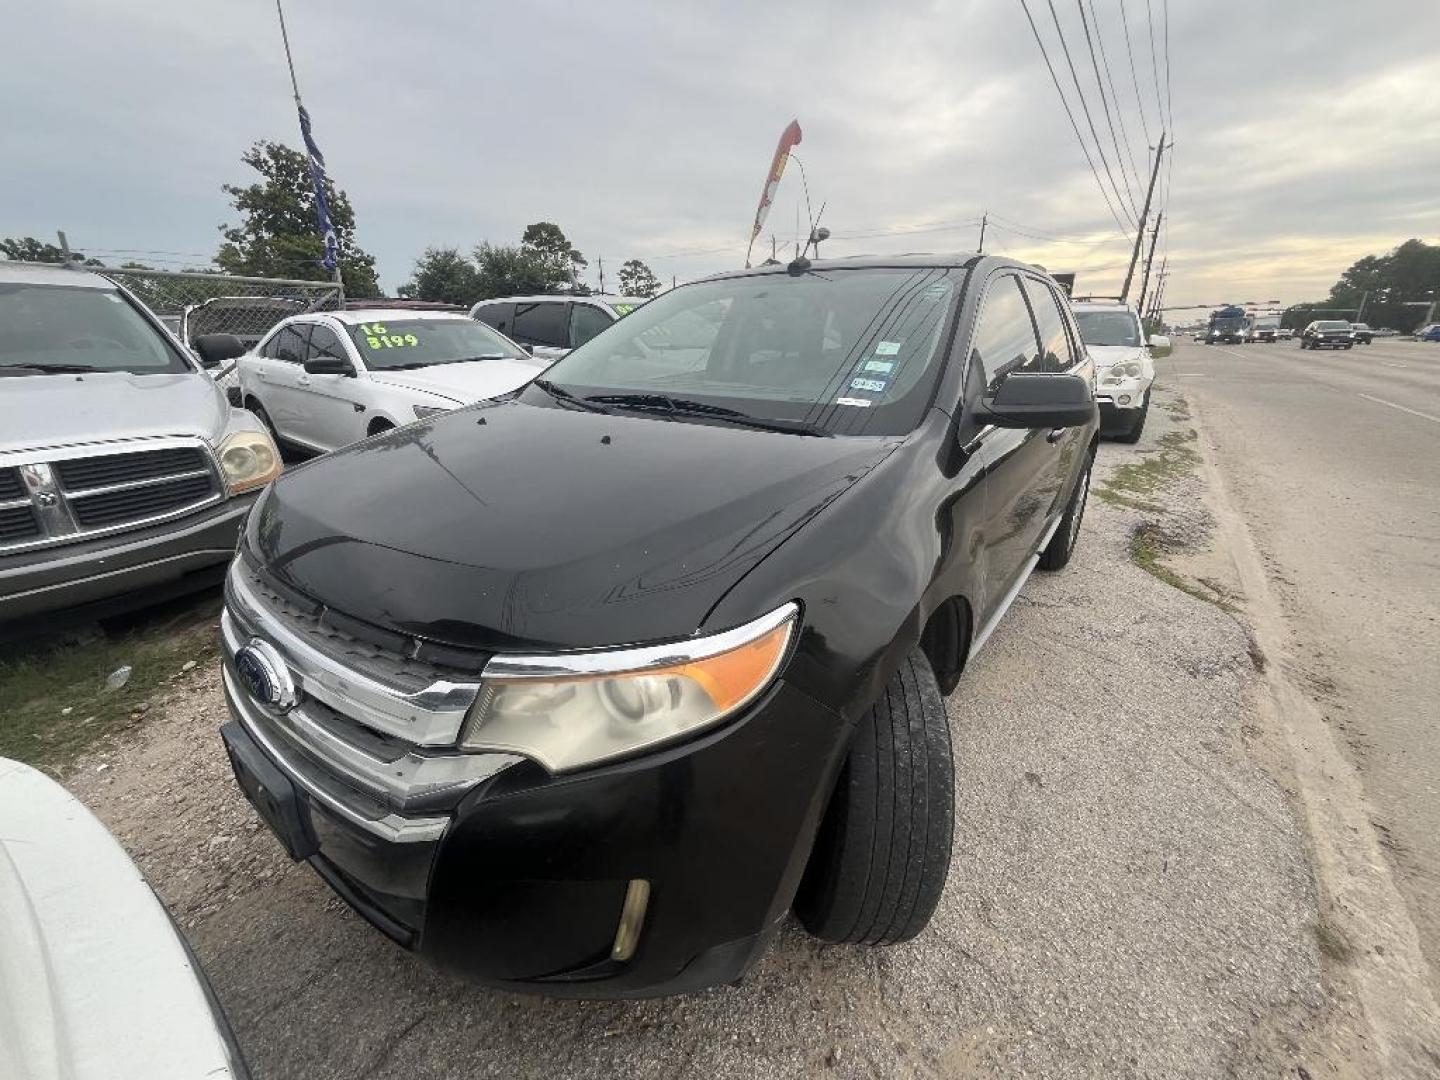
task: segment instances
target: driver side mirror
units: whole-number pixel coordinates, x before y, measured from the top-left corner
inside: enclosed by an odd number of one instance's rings
[[[993,393],[985,395],[976,411],[977,417],[981,422],[1004,428],[1062,428],[1082,426],[1092,422],[1096,415],[1096,407],[1091,384],[1082,376],[1070,374],[1038,374],[1015,372],[1005,376]]]
[[[1155,334],[1150,336],[1148,344],[1152,357],[1161,358],[1171,355],[1173,349],[1171,340],[1168,336]]]
[[[343,358],[330,356],[313,356],[304,361],[303,368],[306,373],[318,375],[332,375],[352,377],[356,375],[355,369],[349,360]]]
[[[213,333],[197,336],[193,342],[193,347],[200,359],[202,366],[207,369],[219,368],[225,361],[240,357],[247,349],[236,335],[224,333]]]

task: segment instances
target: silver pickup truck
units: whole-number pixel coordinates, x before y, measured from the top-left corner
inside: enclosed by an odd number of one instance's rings
[[[244,350],[242,344],[224,334],[197,341],[198,357],[187,350],[129,293],[101,275],[75,268],[0,262],[0,640],[19,635],[59,612],[95,616],[173,596],[219,581],[255,493],[280,472],[281,460],[269,436],[253,415],[231,407],[208,371]]]

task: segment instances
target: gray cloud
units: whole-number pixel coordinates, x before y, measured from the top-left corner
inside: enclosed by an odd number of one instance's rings
[[[986,244],[1080,274],[1083,289],[1116,289],[1130,251],[1100,199],[1016,1],[879,5],[823,3],[592,5],[291,0],[288,13],[303,92],[334,177],[357,206],[360,242],[379,257],[382,280],[393,289],[424,245],[515,241],[528,221],[556,220],[591,259],[647,258],[662,277],[688,278],[738,265],[773,142],[792,116],[801,120],[811,195],[837,236],[828,253],[971,249],[982,209],[1001,215]],[[1440,26],[1434,0],[1389,0],[1364,6],[1321,0],[1303,5],[1172,0],[1170,38],[1176,149],[1168,194],[1173,302],[1316,296],[1356,257],[1439,231],[1440,63],[1425,47]],[[211,254],[229,210],[219,185],[244,179],[237,157],[257,137],[299,142],[273,12],[270,4],[151,0],[144,5],[54,0],[29,12],[25,55],[6,59],[0,78],[6,109],[0,235],[67,233],[79,247]],[[1118,0],[1093,0],[1140,172],[1146,151],[1121,35]],[[1127,1],[1151,137],[1157,128],[1145,0]],[[783,241],[793,234],[801,179],[793,168],[783,183],[769,227]],[[1074,4],[1056,0],[1083,82],[1090,65]],[[1044,33],[1050,9],[1030,0]]]

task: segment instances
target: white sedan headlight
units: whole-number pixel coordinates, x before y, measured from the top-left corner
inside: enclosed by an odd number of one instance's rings
[[[714,725],[752,701],[774,680],[788,652],[798,618],[798,605],[791,603],[740,627],[703,638],[650,647],[539,656],[495,656],[484,669],[480,691],[460,741],[463,749],[515,752],[532,758],[552,772],[563,772],[652,748]]]
[[[217,454],[228,491],[233,495],[265,485],[279,475],[282,469],[281,457],[268,433],[256,431],[239,431],[225,437],[219,445]]]

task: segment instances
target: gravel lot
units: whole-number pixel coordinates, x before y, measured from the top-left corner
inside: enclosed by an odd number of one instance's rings
[[[1323,973],[1314,889],[1299,829],[1268,736],[1251,722],[1256,676],[1245,631],[1224,611],[1161,583],[1129,562],[1131,530],[1151,513],[1092,500],[1076,561],[1061,575],[1036,575],[950,700],[959,789],[956,847],[949,886],[931,928],[916,941],[886,951],[818,946],[789,926],[742,985],[684,998],[645,1002],[562,1002],[491,993],[429,971],[350,914],[307,867],[291,865],[235,790],[216,731],[224,715],[217,672],[201,668],[181,678],[159,718],[84,758],[68,783],[120,836],[185,929],[223,1001],[258,1080],[292,1077],[583,1077],[926,1076],[1320,1077],[1362,1075],[1335,1024],[1347,1011]],[[1157,406],[1141,446],[1102,445],[1100,475],[1154,451],[1156,440],[1185,423]],[[1156,495],[1176,536],[1205,530],[1190,479]]]

